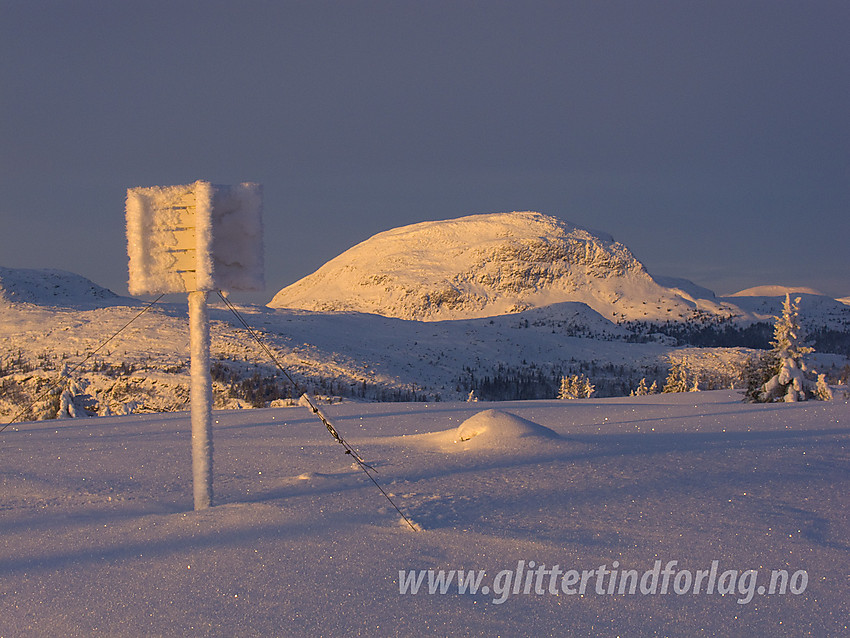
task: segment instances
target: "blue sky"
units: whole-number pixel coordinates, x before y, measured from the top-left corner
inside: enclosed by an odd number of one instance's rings
[[[843,1],[586,1],[565,2],[362,1],[0,0],[0,266],[60,268],[77,272],[120,293],[126,293],[127,268],[123,203],[127,187],[188,183],[200,178],[223,184],[258,180],[265,188],[267,292],[262,301],[354,244],[391,227],[482,212],[535,210],[615,235],[655,274],[687,277],[722,294],[760,284],[806,285],[836,296],[850,295],[850,3]]]

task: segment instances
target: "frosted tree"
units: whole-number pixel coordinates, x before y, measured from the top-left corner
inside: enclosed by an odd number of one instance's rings
[[[589,379],[583,375],[581,375],[580,397],[583,398],[590,398],[595,392],[595,385],[591,383]]]
[[[573,388],[572,378],[567,376],[563,376],[560,381],[560,385],[557,398],[562,400],[578,398]]]
[[[779,368],[779,362],[773,351],[764,351],[752,354],[743,365],[740,374],[744,387],[744,400],[750,402],[759,402],[762,389],[765,383],[777,373]]]
[[[695,374],[694,377],[693,383],[691,385],[690,391],[693,392],[699,392],[700,390],[700,379],[699,374]]]
[[[478,397],[477,397],[474,389],[471,389],[469,393],[466,400],[468,402],[478,402]]]
[[[558,394],[558,399],[569,399],[588,398],[592,396],[595,391],[595,387],[585,375],[578,375],[566,376],[562,377]]]
[[[56,418],[62,419],[67,418],[75,418],[93,416],[97,414],[96,409],[96,402],[92,396],[86,393],[86,384],[70,378],[59,396],[59,405],[56,414]]]
[[[636,389],[631,392],[631,396],[644,396],[650,393],[647,386],[645,377],[640,379],[640,381]]]
[[[669,372],[662,392],[667,393],[687,392],[691,390],[693,386],[689,381],[687,369],[684,360],[672,361],[670,372]]]
[[[56,418],[60,419],[67,418],[77,418],[77,413],[76,406],[74,402],[74,395],[70,389],[66,388],[61,393],[59,407],[57,413]]]
[[[766,371],[772,374],[765,383],[761,385],[758,392],[747,394],[757,402],[774,402],[778,401],[793,402],[811,399],[832,400],[832,393],[824,377],[808,369],[803,359],[805,355],[814,351],[811,347],[805,345],[803,331],[799,323],[799,297],[792,302],[790,295],[786,294],[782,315],[776,318],[771,355],[767,360],[772,362],[773,369]]]
[[[815,392],[816,398],[823,400],[833,400],[833,395],[832,390],[826,380],[825,374],[818,374]]]

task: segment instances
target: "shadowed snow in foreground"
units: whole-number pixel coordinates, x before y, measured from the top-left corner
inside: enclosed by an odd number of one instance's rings
[[[215,413],[215,508],[193,512],[188,413],[177,413],[18,424],[0,438],[0,632],[3,636],[62,635],[354,636],[437,635],[697,635],[846,635],[850,613],[846,566],[850,550],[850,505],[844,488],[850,475],[850,409],[839,390],[836,401],[789,405],[744,405],[733,391],[598,400],[485,403],[340,404],[324,408],[338,430],[376,469],[376,478],[422,532],[400,525],[398,514],[310,413],[298,407]],[[496,604],[497,574],[535,563],[536,569],[650,571],[658,560],[693,574],[717,564],[718,573],[758,570],[758,581],[747,595],[742,579],[731,593],[676,594],[671,576],[667,594],[607,594],[607,579],[598,594],[592,579],[583,595],[568,593],[546,575]],[[486,570],[480,584],[494,591],[459,594],[455,580],[444,594],[428,594],[428,579],[417,594],[399,592],[407,570]],[[808,574],[807,588],[798,594],[760,594],[755,586],[768,583],[771,569]]]

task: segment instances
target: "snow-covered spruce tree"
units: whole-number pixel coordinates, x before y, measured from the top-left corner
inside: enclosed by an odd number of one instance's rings
[[[59,395],[59,406],[56,413],[56,418],[60,419],[69,418],[89,417],[97,415],[97,403],[93,396],[86,392],[86,383],[69,378],[66,385]]]
[[[631,396],[643,396],[648,395],[649,391],[647,386],[645,377],[640,380],[637,388],[631,392]]]
[[[666,393],[689,392],[692,388],[692,384],[689,382],[687,369],[684,361],[681,360],[677,361],[673,361],[662,392]]]
[[[700,380],[699,373],[698,373],[694,375],[694,379],[692,383],[689,391],[694,392],[699,392],[700,390]]]
[[[754,393],[756,402],[774,402],[778,401],[791,402],[802,401],[810,399],[832,400],[832,393],[825,380],[825,376],[809,370],[803,360],[804,355],[813,352],[813,348],[805,345],[803,332],[798,320],[799,312],[798,305],[800,301],[799,297],[792,302],[789,294],[786,294],[782,315],[776,318],[772,352],[776,367],[774,373],[760,388],[759,393]]]
[[[754,354],[747,359],[742,368],[740,375],[744,385],[744,400],[748,402],[759,402],[759,397],[765,384],[774,376],[779,372],[779,361],[776,355],[773,351],[763,351]]]
[[[595,387],[584,374],[578,375],[566,376],[562,377],[558,394],[558,399],[567,399],[590,398],[595,391]]]
[[[557,398],[561,400],[572,399],[576,399],[577,397],[574,390],[571,377],[565,376],[561,376],[560,385]]]
[[[595,392],[595,385],[591,383],[589,379],[583,375],[581,377],[580,398],[590,398]]]
[[[647,386],[645,377],[640,380],[637,388],[631,392],[631,396],[643,396],[650,395],[658,393],[657,382],[653,381],[651,386]]]

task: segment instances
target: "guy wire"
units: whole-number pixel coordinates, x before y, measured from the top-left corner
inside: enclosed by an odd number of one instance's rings
[[[246,321],[222,292],[218,291],[219,296],[228,308],[289,381],[295,390],[308,405],[310,410],[321,420],[333,438],[345,448],[345,454],[351,455],[359,467],[364,472],[413,531],[420,531],[395,503],[370,472],[376,470],[365,462],[362,458],[337,431],[330,421],[317,407],[307,392],[302,393],[299,385],[277,359],[272,351]]]

